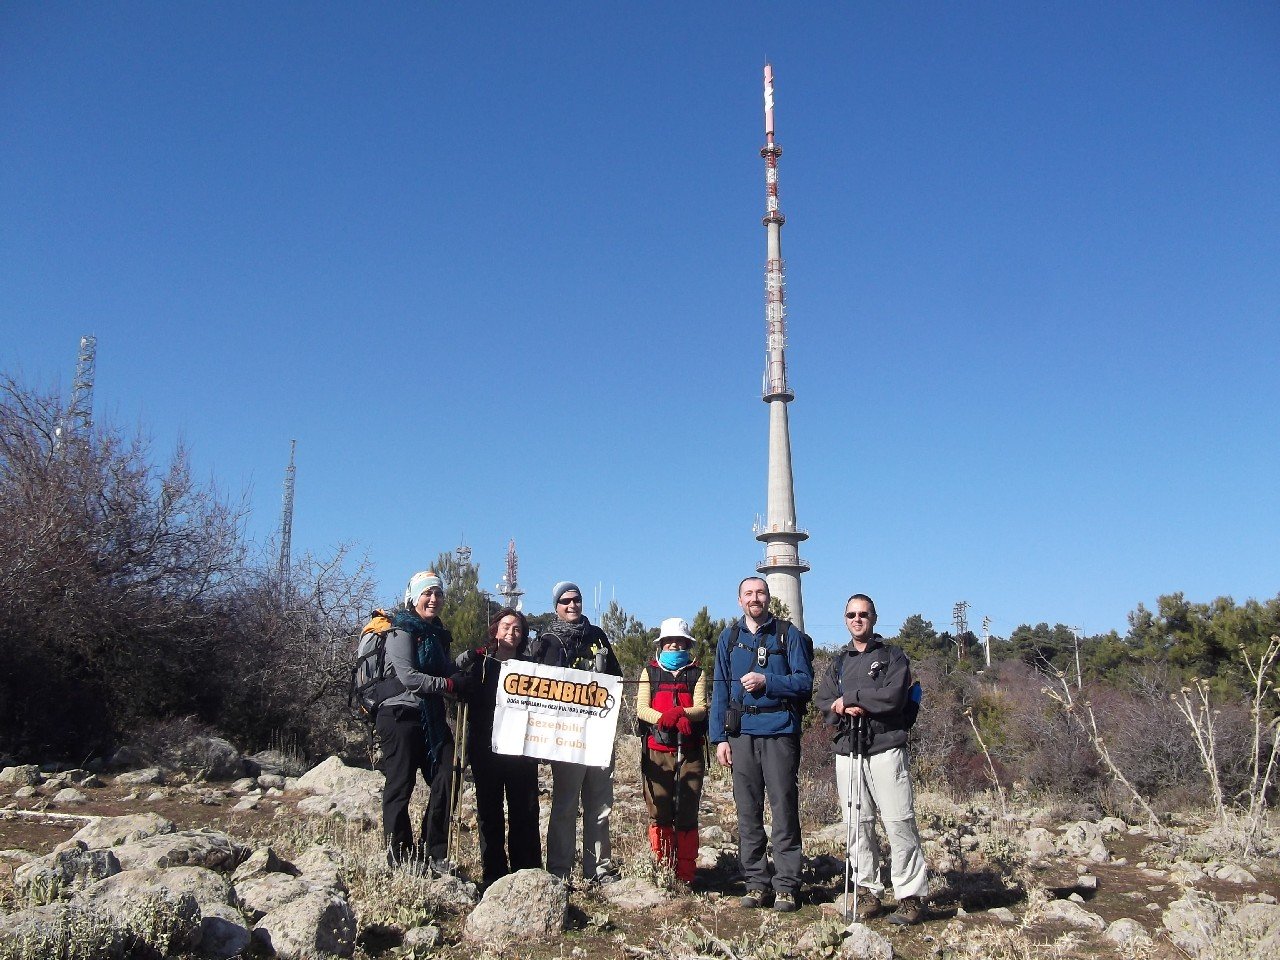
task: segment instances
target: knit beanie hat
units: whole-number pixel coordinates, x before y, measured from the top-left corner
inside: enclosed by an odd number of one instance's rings
[[[553,600],[553,604],[558,604],[564,593],[571,591],[575,591],[581,596],[582,592],[578,585],[569,581],[562,581],[555,584],[552,591]]]
[[[405,604],[410,607],[415,606],[420,595],[433,587],[443,591],[443,584],[439,575],[431,570],[426,570],[414,574],[411,578],[405,593]]]

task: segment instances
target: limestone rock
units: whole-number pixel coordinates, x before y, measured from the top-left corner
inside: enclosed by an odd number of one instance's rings
[[[1044,917],[1057,920],[1079,928],[1101,931],[1105,929],[1107,924],[1100,916],[1069,900],[1054,900],[1048,902],[1044,907],[1042,912]]]
[[[14,790],[14,797],[18,799],[29,799],[39,795],[38,790],[33,785],[24,785]]]
[[[282,774],[264,773],[258,776],[257,781],[260,788],[271,790],[269,789],[283,790],[285,786],[285,778]]]
[[[0,770],[0,784],[15,786],[35,786],[40,784],[43,780],[39,767],[33,764],[22,764],[24,765],[8,766]]]
[[[170,888],[168,880],[159,878],[160,871],[127,871],[99,881],[76,896],[73,901],[96,915],[108,918],[116,926],[131,932],[143,942],[159,949],[163,956],[199,947],[201,932],[201,912],[196,898],[192,893]]]
[[[236,882],[235,893],[242,907],[252,919],[258,919],[314,891],[305,880],[282,873],[261,873]]]
[[[245,767],[243,758],[232,744],[223,738],[202,735],[193,737],[177,748],[169,759],[174,765],[201,780],[233,780],[243,775]]]
[[[887,938],[861,923],[854,922],[846,930],[846,935],[839,949],[839,956],[859,960],[892,960],[894,953],[891,943]]]
[[[152,889],[163,887],[174,896],[191,895],[201,913],[214,906],[235,906],[235,895],[229,882],[216,872],[202,867],[187,866],[162,869],[139,869],[120,872],[87,888],[78,898],[83,902],[92,906],[101,901],[123,901],[136,896],[146,896]]]
[[[1183,898],[1173,901],[1162,914],[1162,923],[1174,944],[1193,958],[1208,953],[1218,935],[1219,924],[1217,916],[1212,906],[1194,891],[1188,891]]]
[[[81,841],[90,849],[101,849],[141,840],[148,837],[176,832],[172,821],[153,813],[144,813],[114,817],[103,817],[86,825],[73,835],[72,839]]]
[[[24,909],[0,917],[0,954],[11,950],[15,956],[37,958],[66,956],[74,945],[76,952],[73,956],[91,955],[102,960],[121,960],[128,945],[128,934],[111,921],[73,903],[60,902],[50,905]]]
[[[443,944],[443,935],[440,929],[433,925],[415,927],[404,932],[403,945],[413,950],[422,949],[426,950],[435,949]]]
[[[671,895],[648,881],[637,878],[627,878],[602,886],[599,891],[612,904],[620,908],[630,910],[643,910],[657,906],[671,899]]]
[[[298,789],[305,789],[317,794],[325,794],[345,792],[353,788],[367,790],[380,794],[384,779],[381,772],[346,766],[337,756],[331,756],[307,772],[297,780]]]
[[[1223,923],[1224,930],[1238,931],[1249,942],[1260,940],[1273,930],[1280,930],[1280,906],[1260,902],[1247,904],[1241,907]]]
[[[164,783],[164,775],[159,767],[148,767],[140,769],[121,773],[115,777],[115,784],[122,786],[153,785],[160,785]]]
[[[987,915],[992,917],[1003,923],[1012,923],[1016,922],[1016,916],[1008,907],[995,907],[987,911]]]
[[[14,890],[20,896],[41,904],[67,896],[75,888],[102,880],[120,872],[121,866],[116,857],[109,851],[98,850],[88,851],[77,845],[31,861],[17,868],[14,873]]]
[[[1056,845],[1053,836],[1047,829],[1037,827],[1026,830],[1023,835],[1023,843],[1029,855],[1033,858],[1051,856],[1056,850]]]
[[[265,774],[275,776],[286,776],[300,769],[293,758],[281,751],[269,749],[244,757],[249,774],[261,777]]]
[[[252,934],[240,912],[233,907],[225,905],[214,905],[202,909],[200,955],[207,960],[228,960],[241,956],[251,943]]]
[[[296,875],[298,872],[293,865],[279,857],[272,847],[266,846],[257,849],[235,869],[232,879],[232,883],[238,883],[258,875],[276,873]]]
[[[1153,941],[1142,924],[1130,918],[1120,918],[1109,924],[1101,935],[1107,940],[1121,947],[1144,949],[1153,946]]]
[[[1210,875],[1216,879],[1227,882],[1242,884],[1251,884],[1257,882],[1254,875],[1237,864],[1221,864],[1210,870]]]
[[[332,848],[321,845],[314,845],[295,858],[293,865],[303,879],[315,888],[335,892],[345,893],[347,888],[342,878],[342,861],[341,854]]]
[[[201,866],[209,869],[228,871],[234,869],[248,854],[248,850],[224,832],[208,829],[195,829],[168,834],[151,836],[138,841],[122,844],[112,849],[124,870],[177,866]]]
[[[280,907],[264,916],[254,928],[253,937],[284,960],[311,960],[318,954],[350,958],[354,954],[356,926],[355,916],[345,898],[311,892]]]
[[[1098,824],[1082,820],[1067,826],[1061,839],[1061,845],[1072,853],[1086,853],[1102,842],[1102,831]]]
[[[544,939],[558,934],[564,927],[568,905],[568,889],[561,881],[542,870],[525,869],[501,878],[489,887],[481,901],[468,917],[464,926],[464,937],[474,943],[493,939]]]
[[[243,793],[253,790],[257,788],[257,782],[255,778],[251,777],[243,777],[231,784],[229,788],[230,790]]]
[[[72,805],[85,802],[89,799],[84,793],[77,789],[72,787],[67,787],[58,791],[52,799],[53,803],[61,805]]]

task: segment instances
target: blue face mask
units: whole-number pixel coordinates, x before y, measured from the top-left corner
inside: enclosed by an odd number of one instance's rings
[[[664,650],[660,652],[658,659],[659,664],[665,669],[670,670],[676,670],[688,665],[691,661],[691,653],[687,650],[682,649],[680,650]]]

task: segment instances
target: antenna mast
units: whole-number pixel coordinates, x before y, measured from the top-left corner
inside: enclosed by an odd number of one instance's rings
[[[803,630],[804,620],[800,575],[811,568],[798,554],[798,543],[808,538],[808,532],[797,527],[787,404],[795,398],[787,383],[785,355],[786,339],[785,264],[781,255],[780,235],[785,219],[779,208],[777,163],[783,149],[775,142],[773,77],[771,65],[764,65],[765,144],[760,153],[765,160],[766,212],[762,222],[767,232],[767,257],[765,275],[766,359],[762,398],[769,406],[769,433],[766,519],[755,523],[756,539],[765,544],[765,558],[756,568],[769,585],[770,593],[785,605],[794,624]]]
[[[283,487],[280,539],[280,550],[278,563],[277,576],[283,594],[287,594],[290,588],[291,580],[291,538],[294,503],[296,468],[295,461],[296,438],[290,441],[290,454]]]
[[[503,577],[497,585],[497,592],[505,598],[507,607],[517,610],[522,610],[522,598],[524,591],[519,588],[518,579],[518,558],[514,539],[510,539],[508,544],[505,573]]]
[[[71,438],[87,439],[93,426],[92,410],[96,360],[96,336],[88,335],[81,338],[75,377],[73,381],[71,399],[66,412],[55,430],[55,448]]]

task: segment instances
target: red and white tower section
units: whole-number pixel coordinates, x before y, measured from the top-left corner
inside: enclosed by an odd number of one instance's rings
[[[764,67],[765,146],[760,150],[765,162],[766,212],[762,222],[767,231],[767,258],[765,276],[766,358],[762,398],[769,408],[769,431],[767,509],[765,519],[755,524],[756,539],[765,544],[765,559],[756,566],[769,585],[771,594],[787,606],[792,621],[802,630],[804,622],[800,575],[809,569],[809,564],[798,556],[798,544],[808,538],[808,532],[797,527],[789,430],[788,405],[795,397],[787,382],[785,350],[786,344],[785,267],[781,254],[780,231],[785,220],[778,200],[778,162],[783,150],[775,141],[773,76],[770,64]]]

